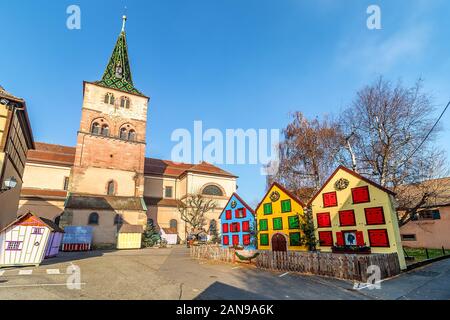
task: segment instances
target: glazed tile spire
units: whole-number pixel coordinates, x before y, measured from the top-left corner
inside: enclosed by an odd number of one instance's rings
[[[94,83],[99,85],[131,93],[142,95],[144,95],[134,87],[130,65],[129,61],[125,30],[126,16],[123,16],[123,21],[122,28],[111,56],[101,80]]]

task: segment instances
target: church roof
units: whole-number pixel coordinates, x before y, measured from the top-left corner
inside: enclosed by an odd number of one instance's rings
[[[101,80],[93,83],[101,86],[143,96],[146,96],[134,87],[128,54],[125,30],[124,29],[126,18],[124,15],[124,24],[121,33],[120,33],[109,61],[107,65]]]

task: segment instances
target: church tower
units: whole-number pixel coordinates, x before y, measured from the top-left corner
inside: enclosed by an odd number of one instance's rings
[[[83,83],[83,100],[80,125],[78,133],[75,160],[71,173],[69,185],[69,195],[66,201],[61,223],[67,225],[92,225],[94,229],[94,244],[115,244],[118,227],[122,224],[140,225],[146,226],[146,207],[143,200],[144,184],[144,167],[146,143],[146,129],[148,98],[134,87],[128,54],[125,29],[126,18],[124,15],[122,28],[101,81]]]

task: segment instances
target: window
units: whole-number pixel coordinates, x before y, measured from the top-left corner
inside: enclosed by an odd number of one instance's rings
[[[114,181],[109,181],[107,185],[107,195],[111,196],[115,195],[115,185]]]
[[[269,244],[269,235],[267,234],[260,234],[260,245],[263,246],[268,246]]]
[[[112,93],[108,93],[106,95],[105,94],[104,103],[112,105],[114,105],[114,103],[115,99],[113,94]]]
[[[222,191],[218,186],[214,185],[209,185],[205,187],[202,192],[203,195],[218,196],[223,196],[223,192]]]
[[[250,230],[250,228],[249,221],[243,221],[242,224],[242,231],[247,232],[251,231]]]
[[[299,221],[299,217],[297,216],[290,216],[289,218],[288,216],[288,221],[289,229],[298,229],[300,228]]]
[[[244,234],[243,237],[243,244],[246,245],[250,245],[250,235],[248,234]]]
[[[116,214],[114,218],[114,225],[119,225],[123,223],[122,216],[120,214]]]
[[[32,229],[32,234],[41,235],[44,233],[44,228],[40,228],[34,227]]]
[[[109,126],[107,124],[103,124],[105,125],[102,125],[101,131],[101,135],[104,136],[109,136]]]
[[[263,205],[264,214],[266,215],[271,214],[272,214],[272,205],[271,203],[267,203]]]
[[[127,129],[125,128],[121,128],[120,131],[120,139],[122,139],[126,140],[128,135],[127,133]]]
[[[301,237],[300,232],[295,232],[293,233],[289,233],[289,236],[290,246],[301,246]]]
[[[235,217],[238,218],[245,218],[246,216],[246,208],[239,208],[241,209],[236,209],[235,212]]]
[[[259,220],[259,230],[262,231],[267,231],[268,229],[268,220],[266,219],[262,219],[264,220]]]
[[[236,222],[237,223],[232,223],[231,226],[231,232],[240,232],[240,223]]]
[[[229,236],[226,235],[222,237],[223,246],[224,245],[229,245]]]
[[[228,225],[229,224],[226,223],[222,224],[222,233],[228,233],[229,229],[228,230]]]
[[[95,122],[92,124],[91,133],[96,134],[100,134],[100,127],[99,123]]]
[[[125,97],[121,97],[120,106],[122,108],[124,108],[129,109],[130,105],[130,101],[129,98]]]
[[[441,219],[439,210],[425,210],[418,212],[417,216],[419,217],[412,220],[437,220]]]
[[[21,250],[21,246],[22,242],[20,241],[7,241],[7,245],[6,250],[9,251],[19,251]]]
[[[273,229],[276,230],[282,230],[283,228],[282,218],[274,218],[273,221]]]
[[[209,235],[213,236],[217,234],[217,221],[215,219],[211,219],[209,223]]]
[[[386,229],[380,229],[378,230],[368,230],[370,245],[372,247],[388,247],[390,246],[389,241],[388,234]]]
[[[365,213],[366,223],[368,225],[374,225],[385,224],[385,219],[383,209],[383,207],[375,207],[373,208],[366,208],[364,209]]]
[[[90,214],[88,220],[88,224],[91,225],[98,225],[99,223],[99,217],[98,213],[94,212]]]
[[[173,187],[171,186],[166,186],[165,189],[165,198],[172,198],[173,196]]]
[[[342,211],[339,211],[339,216],[340,226],[355,226],[356,224],[355,215],[353,210],[346,210]]]
[[[317,222],[318,228],[331,227],[331,222],[330,213],[328,212],[326,213],[318,213],[317,216]]]
[[[320,231],[318,232],[319,236],[319,240],[320,246],[327,247],[331,247],[333,244],[333,240],[332,231]]]
[[[227,210],[226,213],[226,220],[231,220],[232,218],[232,211],[231,210]]]
[[[337,206],[337,196],[336,192],[330,192],[328,193],[324,193],[323,196],[323,206],[326,207],[332,207]]]
[[[175,219],[171,219],[169,223],[170,228],[173,229],[177,230],[177,220]]]
[[[369,190],[368,186],[362,186],[364,187],[359,187],[351,189],[353,202],[355,204],[361,203],[365,203],[370,202]]]
[[[281,201],[281,209],[282,213],[291,212],[291,201],[292,200],[289,199]]]
[[[128,134],[128,140],[130,141],[134,141],[136,138],[136,132],[132,129],[131,129]]]
[[[69,177],[64,177],[63,190],[67,191],[69,186]]]
[[[417,241],[416,236],[415,234],[402,234],[401,236],[401,240],[404,241]]]
[[[233,235],[232,237],[233,245],[235,246],[239,245],[239,235]]]

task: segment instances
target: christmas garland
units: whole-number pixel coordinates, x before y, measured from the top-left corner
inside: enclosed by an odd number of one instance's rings
[[[255,258],[261,253],[257,252],[253,255],[249,257],[246,257],[241,255],[236,251],[235,250],[235,254],[240,260],[245,261],[250,261]]]

